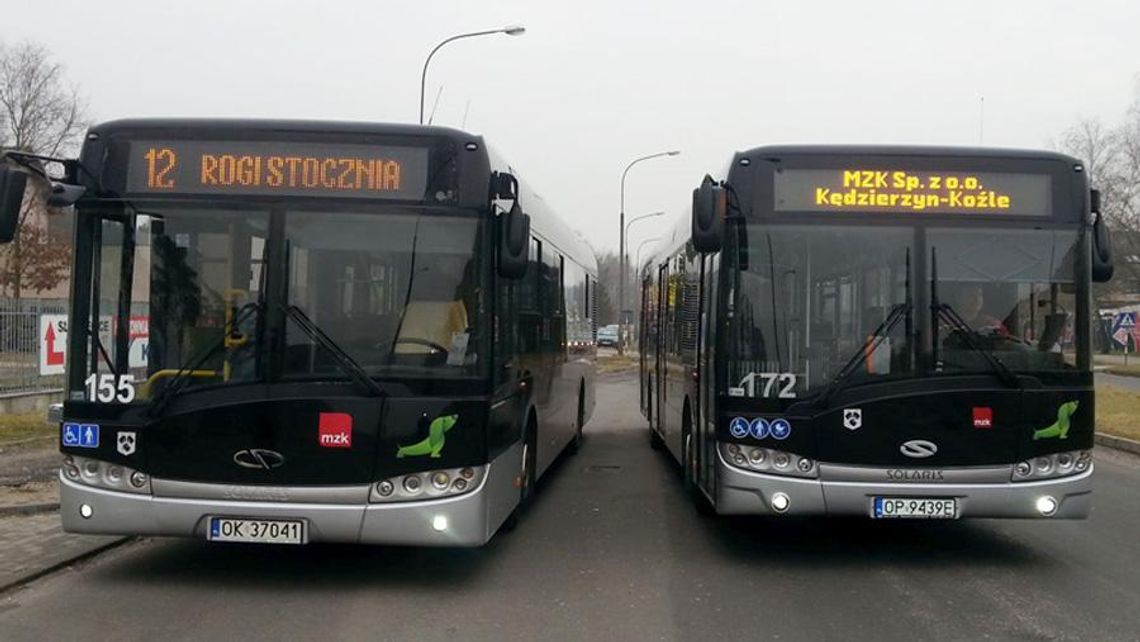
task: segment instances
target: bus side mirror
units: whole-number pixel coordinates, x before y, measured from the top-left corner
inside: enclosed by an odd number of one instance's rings
[[[726,205],[724,189],[716,185],[712,178],[706,174],[703,180],[701,186],[693,191],[692,212],[692,242],[695,249],[702,253],[714,253],[721,250],[723,236]]]
[[[527,268],[530,231],[530,217],[522,211],[516,200],[509,211],[499,216],[498,271],[503,278],[512,279],[520,279],[525,275]]]
[[[1104,221],[1102,215],[1098,212],[1094,220],[1092,230],[1092,262],[1091,269],[1093,282],[1102,283],[1110,281],[1114,273],[1111,236],[1110,231]]]
[[[9,243],[15,238],[24,196],[28,175],[24,172],[5,166],[0,166],[0,244]]]

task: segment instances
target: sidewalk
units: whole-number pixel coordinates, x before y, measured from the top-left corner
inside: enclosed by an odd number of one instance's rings
[[[57,474],[60,456],[55,438],[0,446],[0,592],[31,580],[123,541],[123,537],[75,535],[63,533],[60,524]]]
[[[35,579],[61,567],[92,555],[127,539],[116,536],[96,536],[67,534],[62,531],[58,511],[24,516],[0,517],[0,592]]]

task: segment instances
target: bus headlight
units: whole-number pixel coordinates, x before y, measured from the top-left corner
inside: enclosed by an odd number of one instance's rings
[[[370,503],[382,503],[408,501],[422,501],[460,495],[477,488],[485,475],[485,466],[469,467],[442,469],[408,474],[381,480],[372,485],[369,499]]]
[[[61,474],[67,480],[89,486],[111,490],[143,494],[149,494],[151,490],[149,477],[144,473],[122,465],[78,456],[66,455],[61,465]]]
[[[1092,462],[1092,454],[1090,450],[1055,453],[1036,457],[1032,459],[1018,462],[1013,466],[1012,481],[1016,482],[1033,481],[1062,477],[1085,472],[1091,468]]]
[[[813,459],[782,451],[758,447],[742,447],[738,444],[720,442],[718,446],[725,461],[736,467],[741,469],[774,474],[810,478],[818,478],[818,467]]]

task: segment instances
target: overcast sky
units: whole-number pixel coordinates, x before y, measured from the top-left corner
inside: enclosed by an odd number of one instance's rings
[[[577,0],[573,2],[451,0],[314,2],[41,0],[5,3],[0,38],[8,44],[30,39],[47,46],[88,98],[95,120],[143,116],[290,117],[414,122],[417,118],[420,72],[425,55],[440,39],[462,32],[521,23],[528,31],[521,38],[497,35],[454,42],[437,53],[428,75],[428,108],[443,85],[435,123],[465,128],[486,136],[533,186],[599,249],[617,249],[620,172],[635,157],[676,147],[682,155],[638,164],[626,182],[627,216],[663,209],[675,216],[705,172],[719,174],[735,150],[771,143],[885,143],[975,145],[979,142],[980,98],[984,96],[984,145],[1042,148],[1080,116],[1118,122],[1133,98],[1140,69],[1140,1],[1121,1],[763,2]],[[631,231],[630,251],[661,228],[644,222]]]

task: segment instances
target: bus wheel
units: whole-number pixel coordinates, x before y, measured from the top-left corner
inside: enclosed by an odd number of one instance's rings
[[[693,436],[690,421],[686,418],[686,425],[684,430],[683,461],[684,488],[694,504],[697,513],[702,516],[712,515],[716,512],[698,484],[698,475],[696,451],[696,441]]]
[[[580,386],[577,410],[576,423],[576,432],[574,437],[570,443],[568,449],[571,455],[579,453],[584,439],[583,435],[584,413],[584,386]]]
[[[524,437],[521,461],[521,469],[518,477],[520,488],[519,501],[512,513],[507,517],[502,526],[502,530],[511,531],[517,527],[522,514],[528,507],[532,498],[536,481],[536,467],[537,463],[535,446],[536,438],[536,431],[533,416],[528,422]]]

